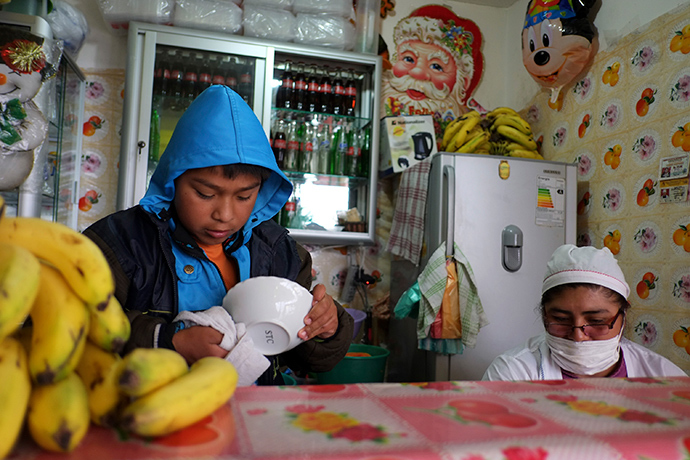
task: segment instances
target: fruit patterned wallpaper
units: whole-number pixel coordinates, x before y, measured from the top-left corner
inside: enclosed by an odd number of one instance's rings
[[[123,103],[124,77],[124,70],[120,69],[96,71],[86,69],[85,73],[87,84],[85,95],[84,122],[81,128],[82,140],[81,174],[80,178],[78,230],[82,231],[92,223],[116,210],[116,204],[118,181],[118,169],[120,145],[120,133]]]
[[[669,358],[686,371],[690,370],[690,201],[672,202],[676,193],[684,189],[687,198],[688,157],[690,150],[690,5],[684,5],[620,39],[615,45],[595,56],[585,77],[563,90],[558,102],[551,104],[546,93],[539,93],[523,113],[541,142],[542,153],[547,160],[578,163],[577,244],[609,248],[620,262],[632,291],[629,299],[632,305],[627,318],[625,336]],[[684,168],[684,186],[674,189],[665,187],[666,176]],[[665,159],[670,157],[678,158],[674,163]]]

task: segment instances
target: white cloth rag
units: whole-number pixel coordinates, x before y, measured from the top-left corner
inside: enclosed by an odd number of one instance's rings
[[[270,361],[254,347],[252,339],[247,335],[245,323],[235,323],[230,314],[222,306],[214,306],[207,310],[194,312],[190,311],[184,311],[178,314],[174,321],[183,321],[187,328],[195,325],[211,327],[225,335],[219,346],[229,352],[224,358],[234,365],[239,375],[238,386],[248,386],[253,384],[257,379],[270,365]]]

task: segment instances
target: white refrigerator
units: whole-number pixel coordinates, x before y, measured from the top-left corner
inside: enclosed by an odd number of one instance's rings
[[[428,258],[445,240],[448,248],[455,241],[466,257],[475,276],[479,296],[489,324],[480,329],[475,348],[465,348],[462,354],[444,355],[423,351],[421,362],[417,359],[417,365],[424,365],[424,379],[430,381],[457,380],[479,380],[494,357],[544,330],[536,310],[541,297],[541,286],[546,264],[555,248],[565,243],[576,243],[576,205],[577,181],[575,164],[475,154],[455,154],[441,152],[432,158],[426,207],[425,240]],[[423,259],[419,270],[427,263]]]

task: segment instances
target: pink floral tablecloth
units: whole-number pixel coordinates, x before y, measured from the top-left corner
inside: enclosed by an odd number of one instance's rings
[[[425,460],[429,459],[460,460],[619,459],[642,460],[690,460],[690,378],[646,379],[631,378],[528,382],[476,382],[468,381],[400,384],[390,383],[239,388],[228,404],[200,423],[167,437],[150,440],[123,437],[113,430],[93,427],[78,448],[69,455],[50,454],[42,451],[25,438],[9,459],[36,459],[213,459]]]

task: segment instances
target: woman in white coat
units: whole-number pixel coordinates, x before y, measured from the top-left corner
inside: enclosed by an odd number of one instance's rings
[[[484,374],[483,380],[550,380],[591,377],[654,377],[686,375],[680,368],[667,359],[627,339],[622,337],[626,314],[630,305],[627,299],[630,289],[616,260],[608,248],[601,249],[563,245],[556,250],[548,263],[542,289],[541,311],[546,333],[530,338],[525,345],[506,352],[495,359]]]

